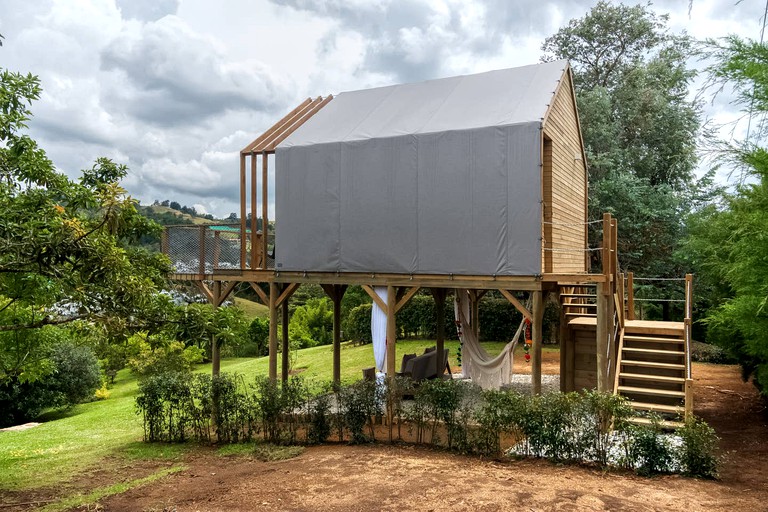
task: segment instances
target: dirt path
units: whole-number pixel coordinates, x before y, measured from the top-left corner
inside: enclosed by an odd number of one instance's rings
[[[265,463],[242,457],[224,458],[207,452],[189,456],[189,470],[147,487],[105,500],[101,505],[107,511],[164,509],[186,511],[304,510],[308,511],[407,510],[442,511],[475,510],[598,510],[663,511],[768,510],[768,424],[764,407],[752,385],[741,382],[736,366],[698,365],[694,367],[696,412],[713,425],[722,437],[721,447],[725,458],[721,481],[701,481],[673,476],[644,479],[625,473],[605,473],[587,468],[557,465],[544,461],[497,462],[453,455],[424,448],[380,445],[355,447],[332,445],[310,448],[298,458],[281,462]]]

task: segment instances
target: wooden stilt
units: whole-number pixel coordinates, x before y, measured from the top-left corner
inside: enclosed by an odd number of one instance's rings
[[[218,342],[215,335],[212,335],[211,344],[212,376],[217,377],[220,373],[220,350]],[[213,295],[214,299],[212,306],[215,310],[219,304],[219,299],[222,294],[222,285],[221,281],[215,281],[213,284]]]
[[[270,282],[269,287],[269,373],[269,377],[274,383],[277,379],[277,300],[279,291],[275,282]]]
[[[531,354],[532,363],[531,374],[533,394],[541,394],[541,369],[543,332],[542,334],[544,304],[543,303],[543,292],[539,290],[532,292],[533,296],[532,319],[532,343]]]
[[[565,314],[566,307],[562,307],[563,301],[559,296],[559,293],[563,290],[559,290],[558,295],[558,301],[561,305],[560,309],[559,322],[558,342],[560,349],[560,391],[565,392],[572,391],[569,389],[568,360],[568,353],[570,348],[571,348],[567,342],[568,334],[567,318]]]
[[[289,375],[289,366],[290,368],[289,359],[290,354],[289,351],[289,300],[287,297],[282,304],[282,369],[282,382],[287,382]]]
[[[435,302],[436,320],[437,324],[436,335],[436,356],[435,361],[438,378],[444,373],[445,369],[443,366],[443,356],[445,337],[445,303],[447,292],[445,288],[432,288],[431,291]]]
[[[470,324],[474,335],[476,339],[479,339],[479,304],[480,298],[476,290],[474,290],[469,293],[470,299]]]
[[[331,298],[333,305],[333,384],[340,384],[340,354],[341,332],[341,303],[344,295],[347,289],[347,285],[335,285],[321,285],[326,294]]]
[[[387,287],[387,303],[386,344],[387,348],[386,353],[386,364],[387,374],[390,378],[394,377],[396,369],[396,361],[395,363],[396,353],[395,345],[396,339],[396,292],[395,287],[391,285]]]

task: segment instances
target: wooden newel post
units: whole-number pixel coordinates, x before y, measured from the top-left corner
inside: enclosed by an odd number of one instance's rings
[[[597,298],[596,339],[596,378],[598,391],[604,392],[609,390],[608,357],[609,339],[612,335],[612,322],[611,305],[613,301],[613,278],[612,231],[611,214],[605,213],[603,219],[602,262],[603,283],[598,288]]]
[[[634,301],[634,286],[633,282],[634,278],[633,276],[633,272],[628,272],[627,279],[627,320],[635,320]]]

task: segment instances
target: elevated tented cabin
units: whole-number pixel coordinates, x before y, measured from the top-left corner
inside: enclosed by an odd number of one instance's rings
[[[411,84],[395,85],[306,100],[242,150],[240,156],[240,225],[221,228],[206,226],[168,228],[162,246],[177,266],[176,279],[196,282],[214,305],[220,305],[237,282],[249,282],[270,310],[270,378],[277,378],[278,311],[282,306],[282,377],[288,376],[288,299],[301,283],[319,283],[334,302],[334,380],[340,376],[340,302],[348,285],[361,285],[386,315],[386,372],[395,373],[395,313],[421,288],[431,288],[441,316],[448,289],[469,289],[471,329],[478,330],[478,302],[486,290],[497,290],[531,321],[533,329],[532,387],[540,391],[542,320],[545,295],[556,292],[563,303],[561,321],[561,389],[568,390],[589,387],[620,391],[654,379],[654,362],[642,362],[625,378],[620,354],[634,348],[623,348],[624,324],[632,319],[631,286],[625,294],[624,279],[618,272],[616,221],[606,214],[602,221],[602,247],[588,248],[587,183],[586,164],[571,74],[566,60]],[[268,211],[270,154],[275,162],[275,236],[269,234]],[[688,322],[684,338],[688,382],[690,378]],[[590,274],[590,254],[597,254],[601,271]],[[263,230],[246,225],[249,216],[263,219]],[[524,305],[515,292],[529,292],[530,306]],[[437,350],[442,355],[444,333],[438,331]],[[372,287],[387,287],[382,297]],[[650,377],[639,375],[649,367]],[[268,292],[257,284],[268,283]]]
[[[536,276],[545,273],[584,273],[587,269],[586,248],[587,176],[570,72],[566,60],[450,78],[343,93],[333,99],[276,147],[275,204],[279,226],[275,240],[277,271],[340,272],[499,276]]]

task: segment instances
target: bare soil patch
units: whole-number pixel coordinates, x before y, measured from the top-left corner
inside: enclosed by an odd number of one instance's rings
[[[760,400],[752,384],[740,381],[738,367],[696,364],[694,368],[696,411],[716,429],[722,438],[721,447],[724,458],[721,481],[703,481],[674,476],[643,478],[624,472],[605,473],[591,468],[557,465],[544,461],[530,460],[503,462],[454,455],[421,447],[382,444],[366,446],[329,445],[310,448],[296,459],[267,463],[246,457],[220,457],[209,451],[197,451],[186,458],[190,469],[148,486],[105,500],[101,505],[106,511],[175,509],[186,511],[304,510],[314,512],[326,510],[354,511],[361,510],[601,510],[660,511],[765,510],[768,497],[768,423],[764,402]],[[556,353],[548,363],[556,364]]]
[[[264,463],[253,457],[216,455],[215,448],[204,447],[193,449],[182,458],[189,469],[148,485],[106,499],[90,510],[120,511],[153,510],[206,511],[287,510],[325,511],[390,510],[458,511],[463,510],[559,510],[699,511],[766,510],[768,499],[768,421],[766,406],[751,383],[741,382],[739,367],[694,363],[695,411],[714,427],[722,439],[720,445],[723,461],[720,481],[703,481],[675,476],[641,478],[626,472],[605,473],[592,468],[558,465],[539,460],[497,461],[456,455],[423,447],[381,444],[362,446],[335,444],[309,448],[296,459]],[[32,510],[59,497],[145,476],[177,461],[130,460],[116,456],[64,486],[19,492],[4,492],[0,499],[3,511]],[[543,353],[543,373],[558,373],[559,364],[557,352]],[[530,364],[516,356],[516,373],[530,373]],[[13,503],[29,503],[20,507],[8,506]]]

